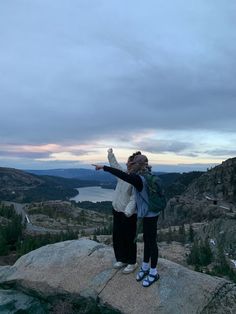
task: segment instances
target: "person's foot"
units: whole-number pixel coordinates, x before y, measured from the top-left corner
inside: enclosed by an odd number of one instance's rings
[[[157,272],[156,275],[153,275],[149,273],[150,274],[146,277],[145,278],[142,283],[142,286],[145,287],[149,287],[151,285],[160,278],[159,274]]]
[[[144,279],[149,273],[149,268],[146,270],[145,270],[141,267],[139,271],[136,276],[136,279],[138,282]]]
[[[116,261],[118,262],[114,263],[113,268],[118,269],[119,269],[127,265],[127,263],[122,263],[124,262]]]
[[[138,264],[136,263],[134,264],[128,264],[124,269],[122,272],[124,273],[122,274],[127,274],[131,273],[137,268]]]

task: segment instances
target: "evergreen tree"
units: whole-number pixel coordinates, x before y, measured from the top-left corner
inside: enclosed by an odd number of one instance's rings
[[[185,229],[185,227],[183,223],[179,228],[179,240],[181,243],[185,243],[186,234]]]
[[[209,265],[211,263],[212,259],[212,254],[210,246],[208,241],[206,239],[205,242],[201,242],[199,250],[199,255],[200,265],[205,266]]]
[[[167,240],[166,240],[169,245],[171,243],[173,238],[172,235],[172,231],[170,226],[169,226],[167,234]]]
[[[214,266],[214,270],[217,271],[218,274],[223,274],[221,275],[227,274],[227,272],[229,268],[229,266],[226,259],[224,252],[223,245],[219,243],[218,242],[217,249],[216,262],[217,264],[215,268]]]
[[[161,229],[158,233],[158,242],[160,242],[164,241],[164,235]]]
[[[5,237],[3,233],[4,232],[0,232],[0,256],[6,255],[8,252],[7,242]]]
[[[199,250],[198,242],[196,241],[195,241],[192,247],[189,255],[187,259],[187,263],[193,265],[200,265]]]
[[[190,224],[189,229],[189,241],[192,243],[194,240],[194,231],[192,225],[193,224]]]
[[[99,242],[96,235],[94,233],[93,237],[93,241]]]

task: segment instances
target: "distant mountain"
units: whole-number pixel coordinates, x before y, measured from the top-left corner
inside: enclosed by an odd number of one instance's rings
[[[76,179],[69,179],[60,177],[46,176],[39,176],[32,174],[28,173],[24,171],[12,168],[6,168],[0,167],[0,200],[7,200],[21,202],[41,201],[46,200],[53,200],[57,199],[64,200],[74,196],[78,193],[75,188],[94,185],[99,185],[99,182],[90,180],[89,181]]]
[[[166,198],[169,199],[177,195],[180,195],[185,192],[189,185],[195,180],[201,176],[204,172],[198,171],[191,171],[193,172],[183,173],[175,173],[159,174],[159,178],[161,179],[163,186],[165,190]]]
[[[109,173],[102,171],[98,171],[87,169],[75,168],[72,168],[68,169],[59,169],[39,170],[25,170],[26,172],[38,175],[46,175],[59,177],[68,178],[74,178],[82,180],[91,181],[96,181],[100,183],[114,183],[116,182],[116,178]]]

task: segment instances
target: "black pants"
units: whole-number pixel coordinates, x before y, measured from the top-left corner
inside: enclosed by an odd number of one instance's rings
[[[149,262],[151,258],[151,268],[156,268],[157,263],[158,259],[158,255],[157,236],[157,224],[158,216],[154,217],[144,217],[143,220],[143,230],[144,250],[144,259],[143,259],[145,263],[149,263]]]
[[[113,217],[114,215],[113,224],[113,246],[116,259],[118,261],[129,264],[136,264],[137,245],[134,241],[136,234],[137,219],[137,215],[135,213],[130,217],[126,217],[124,213],[113,210]]]

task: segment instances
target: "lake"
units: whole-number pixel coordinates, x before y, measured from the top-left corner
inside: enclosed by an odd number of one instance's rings
[[[77,189],[79,192],[80,193],[76,196],[70,199],[71,200],[73,200],[77,202],[82,201],[100,202],[103,201],[112,201],[113,197],[114,190],[112,189],[106,189],[102,188],[99,186],[94,186],[92,187],[87,187],[77,188]]]

